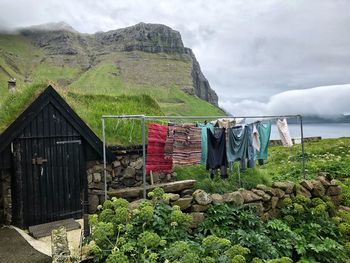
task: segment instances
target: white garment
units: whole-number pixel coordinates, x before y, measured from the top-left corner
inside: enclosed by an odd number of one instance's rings
[[[256,124],[253,124],[253,146],[256,151],[260,151],[260,137],[258,131],[256,127]]]
[[[246,119],[242,118],[223,118],[210,122],[215,126],[216,126],[220,128],[226,128],[226,129],[234,127],[237,124],[243,123],[242,122]]]
[[[281,120],[279,119],[278,118],[276,125],[277,123],[277,126],[282,143],[283,146],[287,147],[291,147],[293,144],[292,139],[291,139],[288,127],[287,121],[285,118]]]

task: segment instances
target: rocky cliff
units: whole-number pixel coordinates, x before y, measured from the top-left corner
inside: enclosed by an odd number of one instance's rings
[[[34,46],[44,50],[49,57],[54,59],[58,56],[63,55],[66,63],[79,64],[83,70],[87,70],[100,62],[99,57],[108,55],[112,52],[129,52],[138,51],[155,54],[170,54],[180,56],[182,59],[188,57],[192,62],[191,74],[192,82],[191,86],[181,84],[181,89],[191,95],[195,95],[204,100],[218,107],[218,98],[216,94],[205,77],[195,56],[191,49],[184,47],[180,33],[165,25],[140,23],[131,27],[105,32],[100,32],[93,34],[80,34],[68,25],[62,23],[46,26],[41,26],[26,28],[20,31],[22,35],[29,39]]]

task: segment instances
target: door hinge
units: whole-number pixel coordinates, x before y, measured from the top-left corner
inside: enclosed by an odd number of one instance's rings
[[[36,158],[32,159],[32,164],[35,165],[42,165],[48,161],[48,160],[41,157]]]
[[[57,141],[56,144],[71,144],[76,143],[81,144],[81,140],[68,140],[66,141]]]

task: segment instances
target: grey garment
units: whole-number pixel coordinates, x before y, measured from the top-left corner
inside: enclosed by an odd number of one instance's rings
[[[248,168],[253,168],[255,165],[254,158],[255,160],[255,149],[253,143],[253,137],[254,125],[252,124],[250,124],[246,126],[247,134],[248,138],[247,153],[248,164]]]
[[[247,131],[246,127],[238,126],[239,127],[234,127],[230,129],[228,129],[228,139],[227,152],[227,156],[228,162],[234,162],[237,160],[243,160],[247,158],[248,138],[249,137]]]

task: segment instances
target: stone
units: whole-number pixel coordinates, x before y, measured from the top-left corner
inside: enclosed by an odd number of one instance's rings
[[[195,200],[197,204],[203,205],[207,205],[211,203],[212,201],[212,199],[210,195],[203,190],[199,189],[197,189],[192,195]]]
[[[180,192],[182,193],[179,195],[183,196],[188,195],[192,196],[192,194],[193,194],[195,190],[193,189],[186,189]]]
[[[256,187],[256,188],[265,192],[271,188],[267,186],[262,184],[258,184]]]
[[[150,200],[144,199],[139,199],[137,200],[136,200],[132,202],[131,201],[128,205],[128,209],[131,211],[138,208],[141,203],[146,202],[151,202]]]
[[[112,175],[109,173],[106,174],[106,179],[107,183],[111,182],[112,180]]]
[[[223,194],[223,198],[224,202],[229,203],[234,203],[238,205],[242,205],[244,203],[244,199],[241,193],[237,191],[229,193],[227,193]]]
[[[112,161],[112,166],[113,168],[120,167],[121,166],[121,162],[117,160],[113,162]]]
[[[316,180],[320,181],[325,188],[326,186],[326,188],[330,186],[331,184],[331,182],[327,180],[325,176],[321,175],[320,176],[320,172],[319,174],[316,178]]]
[[[93,182],[89,184],[88,187],[90,189],[104,190],[104,184],[103,182],[95,183]]]
[[[135,185],[136,181],[134,178],[126,178],[122,180],[123,184],[128,187],[131,187]]]
[[[341,190],[342,190],[340,186],[329,186],[326,192],[326,195],[330,196],[334,196],[339,195],[341,194]]]
[[[100,182],[101,182],[101,173],[93,173],[93,182],[97,183]]]
[[[130,160],[128,157],[124,157],[121,161],[122,166],[125,168],[127,168],[129,166]]]
[[[224,202],[222,195],[218,194],[213,194],[211,195],[212,201],[212,203],[215,204],[219,204]]]
[[[143,166],[143,162],[142,158],[137,159],[136,161],[130,162],[130,167],[131,167],[138,170],[142,168]]]
[[[131,167],[127,167],[124,172],[124,173],[123,177],[126,178],[131,178],[135,177],[135,172],[136,174],[135,168]]]
[[[67,234],[66,230],[64,226],[62,226],[57,229],[52,230],[51,237],[51,241],[52,261],[54,263],[66,263],[71,262],[70,259],[70,252],[68,244]]]
[[[93,179],[93,174],[89,173],[87,176],[87,178],[88,184],[92,183]]]
[[[176,201],[172,203],[173,207],[175,205],[179,206],[181,210],[185,210],[189,208],[191,205],[193,198],[194,197],[189,197],[187,198],[180,198]]]
[[[271,208],[274,209],[277,207],[277,202],[278,204],[279,198],[277,197],[272,197],[271,200]]]
[[[169,181],[173,180],[172,179],[172,175],[171,174],[167,174],[166,176],[166,180]]]
[[[261,190],[255,189],[250,190],[252,191],[256,194],[262,197],[265,195],[265,192]]]
[[[261,201],[263,197],[259,196],[253,192],[248,190],[241,190],[239,191],[242,196],[244,200],[244,203],[250,203],[258,201]]]
[[[192,218],[191,228],[196,228],[204,221],[205,217],[204,218],[204,213],[200,212],[193,212],[189,214],[193,217]]]
[[[271,196],[267,194],[265,194],[262,196],[262,200],[265,202],[269,201],[271,198]]]
[[[92,214],[96,212],[97,211],[97,207],[100,203],[100,201],[98,195],[89,195],[88,197],[89,209],[89,213],[93,213]]]
[[[311,198],[312,196],[310,192],[304,187],[301,185],[297,185],[296,188],[296,195],[302,195],[306,197],[307,198]]]
[[[342,199],[341,195],[337,195],[333,196],[330,196],[331,199],[333,203],[337,206],[339,206]]]
[[[191,208],[191,211],[196,212],[204,212],[211,206],[209,205],[203,205],[193,204]]]
[[[173,202],[178,200],[180,197],[180,195],[178,194],[171,193],[167,194],[169,195],[169,200]]]
[[[339,210],[344,210],[342,211],[350,212],[350,207],[340,205],[339,208]]]
[[[312,191],[314,187],[313,183],[311,183],[313,182],[308,180],[304,180],[300,182],[300,185],[307,189],[308,191]]]
[[[316,180],[313,181],[313,186],[312,195],[316,197],[323,197],[325,194],[325,189],[321,182]]]
[[[286,194],[285,193],[282,189],[277,188],[273,189],[275,190],[275,195],[279,198],[284,198],[282,197]]]
[[[272,186],[275,188],[281,189],[282,190],[286,193],[289,194],[294,192],[295,184],[296,183],[290,182],[274,182]]]
[[[334,179],[333,178],[330,182],[330,185],[333,186],[337,186],[338,184],[336,180]]]

